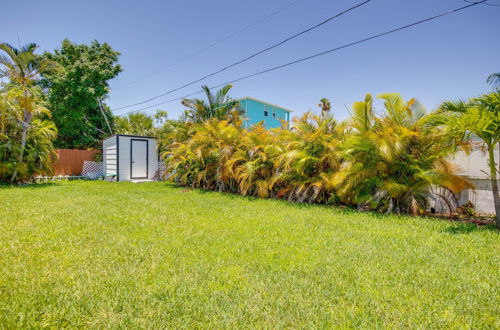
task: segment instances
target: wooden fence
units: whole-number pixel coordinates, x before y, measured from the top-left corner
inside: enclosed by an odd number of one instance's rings
[[[100,151],[94,150],[63,149],[56,149],[57,155],[57,160],[54,162],[53,167],[54,171],[53,175],[81,175],[83,166],[83,161],[86,160],[90,161],[94,161],[97,154],[100,154]]]

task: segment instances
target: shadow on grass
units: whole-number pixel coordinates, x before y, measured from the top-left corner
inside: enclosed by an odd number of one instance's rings
[[[360,214],[367,215],[375,219],[403,218],[408,219],[417,219],[432,221],[448,222],[452,224],[445,228],[444,232],[451,234],[466,234],[482,230],[498,231],[494,225],[478,225],[474,223],[458,222],[460,221],[452,222],[448,219],[436,217],[430,215],[414,216],[407,214],[389,214],[372,211],[361,211],[353,207],[341,205],[316,204],[303,202],[289,201],[285,199],[281,199],[267,198],[268,201],[275,203],[279,203],[297,209],[305,210],[313,208],[329,209],[334,211],[339,214],[346,215],[355,215]],[[265,200],[267,199],[260,198],[253,196],[243,196],[237,193],[212,191],[204,189],[181,186],[171,182],[167,182],[167,186],[183,192],[197,192],[197,193],[210,195],[211,194],[223,196],[228,199],[237,200],[237,199],[252,202],[256,202]]]
[[[232,200],[244,200],[250,202],[258,202],[267,201],[281,204],[293,207],[297,209],[303,209],[320,208],[334,210],[340,213],[351,214],[356,214],[361,212],[354,208],[342,205],[324,204],[317,204],[304,202],[290,201],[286,199],[270,198],[261,198],[253,196],[244,196],[240,194],[231,192],[222,192],[198,188],[193,188],[174,184],[176,183],[167,182],[167,186],[184,193],[189,192],[194,192],[205,195],[219,195]],[[388,215],[370,211],[362,212],[365,214],[370,214],[376,217],[388,217]]]
[[[500,231],[493,225],[479,225],[472,223],[458,223],[450,226],[444,229],[444,232],[454,235],[464,234],[468,234],[473,233],[479,231],[492,231],[496,232],[500,234]]]
[[[22,184],[16,185],[18,184],[12,184],[0,183],[0,189],[17,188],[23,189],[30,188],[45,188],[55,186],[58,184],[54,182],[45,182],[43,183],[34,183]]]

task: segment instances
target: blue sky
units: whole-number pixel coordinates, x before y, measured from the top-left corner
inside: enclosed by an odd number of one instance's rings
[[[49,1],[10,1],[2,5],[5,14],[0,22],[0,40],[14,44],[36,42],[44,50],[53,50],[65,37],[77,43],[88,43],[94,39],[107,42],[122,54],[119,60],[125,71],[111,83],[112,90],[107,103],[113,108],[141,101],[205,75],[313,25],[363,0],[301,0],[281,13],[190,59],[138,82],[129,83],[172,63],[293,2],[293,0],[271,0],[237,1],[233,0],[133,1]],[[405,98],[416,97],[431,110],[443,100],[473,96],[490,89],[484,81],[491,72],[500,72],[500,7],[479,5],[464,11],[394,34],[276,71],[237,83],[229,94],[233,97],[251,96],[293,109],[296,115],[309,110],[318,111],[317,105],[320,98],[327,97],[332,101],[333,113],[340,119],[347,118],[348,112],[344,107],[364,98],[365,93],[400,92]],[[373,0],[366,5],[280,47],[205,81],[210,86],[338,46],[464,5],[463,0]],[[168,111],[169,117],[176,118],[183,109],[179,101],[156,107]],[[155,103],[184,95],[199,90],[199,86],[192,86],[150,103]],[[115,111],[120,114],[139,107]],[[489,1],[500,4],[499,0]]]

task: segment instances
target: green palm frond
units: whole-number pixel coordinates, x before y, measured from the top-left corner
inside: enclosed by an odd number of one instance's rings
[[[494,87],[500,87],[500,73],[494,73],[490,75],[489,75],[487,79],[487,83]]]

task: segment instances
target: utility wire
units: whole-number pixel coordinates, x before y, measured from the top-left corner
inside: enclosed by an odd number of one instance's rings
[[[442,17],[453,14],[466,9],[483,3],[488,0],[483,0],[449,11],[424,19],[381,33],[331,49],[312,55],[277,66],[255,73],[251,74],[210,87],[209,89],[216,88],[244,80],[253,77],[289,66],[331,53],[349,47],[359,44],[397,32],[431,21],[435,20]],[[135,112],[144,110],[175,101],[197,94],[204,92],[202,90],[177,98],[158,103],[150,106],[130,111],[120,115],[126,115]]]
[[[482,5],[485,5],[497,7],[500,6],[500,4],[493,4],[485,2],[483,3],[481,2]],[[474,4],[474,3],[478,3],[478,2],[470,0],[463,0],[464,2]]]
[[[252,23],[222,38],[203,48],[172,63],[165,67],[158,69],[143,76],[137,79],[124,84],[113,89],[120,89],[136,83],[146,79],[163,71],[173,67],[180,63],[181,63],[206,51],[214,47],[219,44],[224,42],[249,29],[267,20],[272,17],[277,15],[301,1],[302,0],[295,0],[287,5]]]
[[[353,10],[366,4],[372,0],[366,0],[341,12],[307,29],[293,35],[275,44],[253,54],[243,59],[233,63],[214,72],[195,80],[176,88],[163,93],[140,102],[128,105],[115,108],[113,111],[122,109],[138,105],[144,104],[161,97],[172,93],[194,84],[198,83],[205,79],[215,75],[235,66],[245,62],[263,53],[273,49],[280,46],[285,43],[302,35],[311,31]]]

